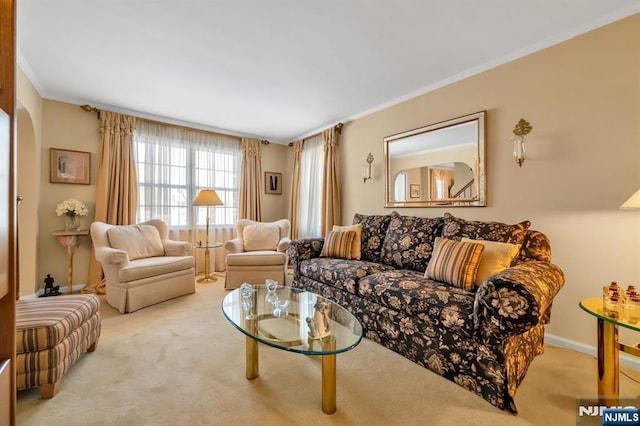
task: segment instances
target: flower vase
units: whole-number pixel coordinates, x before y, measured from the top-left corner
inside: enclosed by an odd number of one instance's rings
[[[77,231],[80,227],[80,221],[78,216],[76,215],[70,216],[72,215],[65,215],[65,229],[68,231]]]

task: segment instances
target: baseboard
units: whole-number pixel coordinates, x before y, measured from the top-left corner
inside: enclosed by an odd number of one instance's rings
[[[36,291],[36,293],[29,294],[19,296],[22,298],[33,298],[40,297],[44,293],[44,289],[41,288]],[[80,294],[80,292],[85,286],[86,288],[86,284],[82,283],[83,284],[74,284],[72,287],[74,295],[75,294]],[[64,295],[68,294],[68,287],[66,286],[61,286],[58,291],[62,294],[60,295]]]
[[[565,348],[580,353],[594,357],[597,357],[597,348],[588,345],[564,338],[545,333],[544,342],[555,346]],[[632,369],[640,371],[640,359],[621,352],[620,351],[619,360],[620,365],[623,365]]]

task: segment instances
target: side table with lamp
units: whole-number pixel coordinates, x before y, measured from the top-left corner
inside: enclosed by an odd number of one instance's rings
[[[222,246],[222,243],[214,243],[210,244],[209,239],[209,232],[210,214],[209,210],[210,206],[214,206],[223,205],[223,204],[215,190],[207,189],[203,189],[198,194],[191,204],[194,206],[206,206],[206,234],[204,246],[200,245],[194,246],[197,248],[204,248],[205,266],[204,277],[197,280],[198,283],[208,283],[217,281],[216,277],[211,275],[210,270],[210,249]]]
[[[625,345],[619,342],[618,327],[620,326],[640,332],[640,313],[638,313],[637,298],[628,304],[620,299],[618,307],[607,306],[608,296],[605,289],[605,294],[601,297],[586,299],[580,301],[579,305],[584,311],[597,318],[597,388],[600,402],[614,405],[618,403],[619,393],[619,350],[634,356],[640,357],[640,349],[636,346]],[[621,205],[620,210],[640,210],[640,190],[638,190],[626,201]]]

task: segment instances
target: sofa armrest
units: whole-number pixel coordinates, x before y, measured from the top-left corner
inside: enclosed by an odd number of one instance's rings
[[[300,262],[307,259],[316,258],[320,256],[324,242],[324,238],[313,238],[309,239],[291,240],[287,253],[291,263],[293,265],[294,279],[295,280],[299,277],[300,267]]]
[[[130,261],[128,255],[125,251],[109,247],[103,246],[95,249],[95,256],[96,260],[103,264],[115,264],[122,263],[126,264]]]
[[[290,238],[286,237],[283,237],[279,242],[276,249],[278,252],[287,253],[289,247],[291,242]]]
[[[516,265],[490,277],[477,289],[474,305],[474,325],[483,337],[503,337],[520,334],[526,331],[547,319],[553,299],[565,283],[563,271],[554,263],[539,261],[530,261]]]
[[[163,243],[165,251],[165,256],[182,256],[191,255],[193,247],[190,242],[171,240],[164,240]]]
[[[237,238],[226,241],[224,245],[224,248],[231,253],[239,253],[243,252],[244,248],[242,239],[240,238]]]

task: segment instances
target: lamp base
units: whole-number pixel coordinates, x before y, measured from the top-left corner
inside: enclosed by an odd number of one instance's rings
[[[196,283],[208,283],[215,282],[218,280],[217,277],[210,275],[206,276],[202,277],[204,278],[197,279]]]

